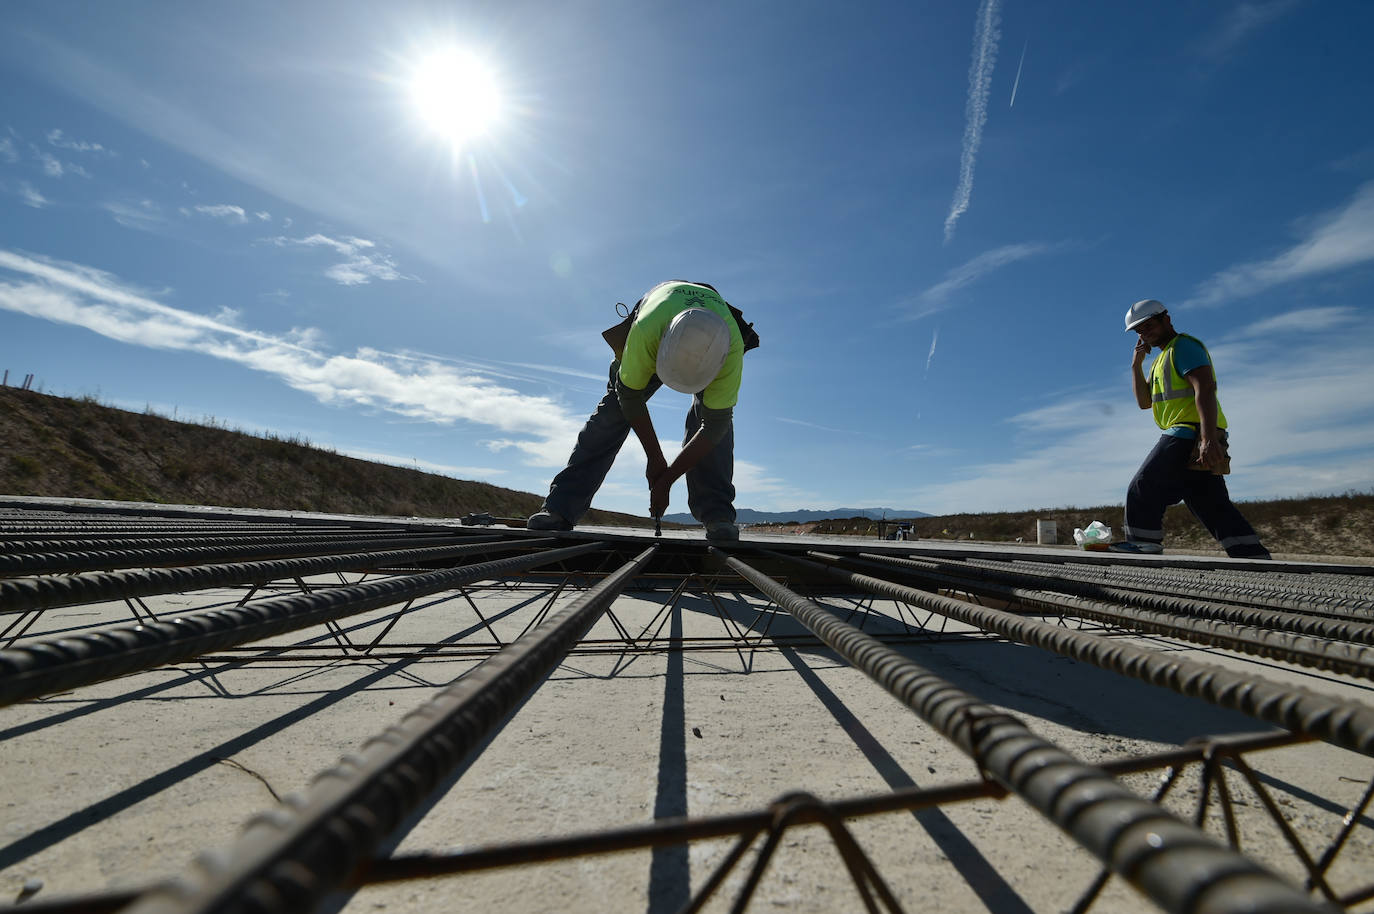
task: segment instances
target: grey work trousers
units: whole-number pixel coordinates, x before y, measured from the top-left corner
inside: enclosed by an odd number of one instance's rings
[[[606,393],[583,427],[566,467],[553,479],[543,507],[574,524],[586,513],[631,430],[621,410],[615,385],[620,363],[616,360],[611,362]],[[699,522],[735,521],[733,474],[733,427],[732,423],[725,436],[686,475],[689,511]],[[703,404],[699,393],[694,398],[685,420],[684,446],[701,426]],[[649,397],[663,384],[655,374],[646,388]]]

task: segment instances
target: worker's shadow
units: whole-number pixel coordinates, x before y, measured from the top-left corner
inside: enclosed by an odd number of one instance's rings
[[[1234,712],[1040,649],[981,636],[930,635],[926,641],[889,644],[895,650],[978,700],[1085,733],[1180,744],[1194,737],[1264,729],[1263,723]],[[846,663],[830,649],[809,640],[811,633],[787,612],[741,593],[719,592],[710,597],[685,597],[670,611],[671,635],[681,638],[684,614],[707,613],[724,617],[750,640],[779,651],[887,784],[894,790],[922,786],[817,674],[816,666]],[[984,854],[939,807],[932,807],[911,813],[988,910],[1020,913],[1032,909]],[[655,819],[688,815],[684,663],[682,651],[669,652],[663,707]],[[686,845],[654,848],[649,885],[648,914],[681,910],[690,902],[690,864]],[[839,618],[876,637],[894,636],[921,637],[913,616],[901,617],[893,607],[841,598],[817,598]]]
[[[1268,730],[1265,722],[1155,685],[1034,647],[979,635],[962,636],[939,633],[940,616],[934,617],[935,632],[916,627],[917,614],[886,601],[871,602],[825,596],[814,598],[843,621],[875,637],[914,637],[914,642],[888,644],[891,648],[983,702],[1088,733],[1178,745],[1199,736]],[[785,610],[759,612],[767,603],[754,596],[722,591],[713,600],[684,601],[684,608],[697,612],[725,612],[741,630],[776,647],[795,646],[800,655],[821,655],[838,664],[847,662],[826,647],[796,644],[812,634]],[[1171,646],[1161,641],[1161,650]]]

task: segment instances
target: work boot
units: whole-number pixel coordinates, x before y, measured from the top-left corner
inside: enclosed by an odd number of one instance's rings
[[[705,524],[705,535],[708,540],[718,542],[733,542],[739,540],[739,533],[737,525],[728,521],[713,521]]]
[[[528,517],[526,525],[527,529],[542,531],[569,531],[573,529],[573,524],[560,515],[546,508],[545,508]]]
[[[1162,554],[1164,550],[1161,544],[1142,541],[1125,541],[1110,544],[1108,551],[1119,553],[1143,555],[1147,554],[1152,555]]]

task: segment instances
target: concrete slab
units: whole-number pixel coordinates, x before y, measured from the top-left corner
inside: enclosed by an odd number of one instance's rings
[[[0,710],[0,899],[14,899],[28,880],[42,879],[41,898],[146,885],[182,871],[195,851],[229,845],[248,816],[294,790],[476,665],[480,658],[417,657],[416,644],[489,645],[493,637],[460,594],[427,598],[399,621],[374,659],[340,658],[331,633],[319,627],[259,644],[252,663],[217,659],[181,664]],[[803,789],[829,801],[908,785],[935,786],[976,778],[975,766],[933,729],[825,648],[781,646],[780,638],[804,632],[790,617],[767,618],[761,598],[727,592],[721,602],[733,624],[769,638],[756,652],[723,644],[689,652],[575,654],[531,697],[471,767],[400,842],[400,851],[440,850],[646,823],[670,815],[710,816],[758,809],[785,793]],[[851,821],[853,832],[908,911],[1064,911],[1097,872],[1096,862],[1019,800],[1011,797]],[[1063,658],[963,630],[967,636],[899,647],[903,653],[1089,761],[1149,753],[1202,736],[1265,730],[1252,719]],[[703,885],[731,845],[720,839],[678,848],[622,853],[464,876],[367,888],[340,903],[347,912],[434,910],[460,904],[478,910],[544,911],[675,910]],[[1289,823],[1318,854],[1374,773],[1374,759],[1317,743],[1258,754],[1251,761],[1279,792]],[[832,912],[861,908],[829,838],[817,827],[787,833],[750,909]],[[665,616],[660,593],[623,595],[612,610],[625,629],[718,639],[729,631],[709,601],[694,596]],[[1371,683],[1158,639],[1115,637],[1371,704]],[[546,605],[546,593],[536,588],[493,587],[470,593],[502,641],[516,637]],[[1252,795],[1235,784],[1245,851],[1296,882],[1302,871]],[[128,606],[111,603],[47,611],[28,637],[52,636],[130,619]],[[1367,813],[1331,874],[1337,886],[1354,885],[1374,871],[1374,822]],[[234,604],[244,591],[231,588],[148,600],[163,615]],[[1093,910],[1119,912],[1155,910],[1133,890],[1114,879]],[[342,627],[358,644],[381,631],[393,610],[380,610],[347,620]],[[893,634],[903,629],[892,603],[871,606],[868,630]],[[1188,816],[1199,792],[1195,769],[1166,804]],[[725,910],[744,877],[740,871],[707,910]],[[1154,789],[1157,773],[1122,778],[1143,794]],[[615,640],[616,628],[604,617],[589,637]],[[1205,817],[1212,834],[1223,834],[1216,810]],[[825,599],[844,613],[856,607],[850,600]]]

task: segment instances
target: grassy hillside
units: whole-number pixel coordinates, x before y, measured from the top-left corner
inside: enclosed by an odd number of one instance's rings
[[[1374,493],[1349,493],[1337,496],[1242,502],[1238,505],[1271,552],[1308,555],[1374,556]],[[1071,544],[1073,531],[1098,519],[1113,528],[1114,538],[1121,538],[1122,505],[1107,505],[1087,508],[1054,508],[1034,511],[947,515],[912,519],[913,532],[922,539],[998,542],[1036,542],[1037,520],[1056,521],[1058,543]],[[1183,505],[1170,507],[1165,518],[1166,548],[1190,552],[1222,552],[1221,548]],[[878,535],[878,523],[864,517],[821,522],[810,526],[814,533]]]
[[[0,493],[376,515],[450,517],[481,511],[500,517],[523,517],[539,509],[542,496],[343,456],[300,440],[253,436],[212,425],[184,423],[149,413],[135,413],[102,405],[92,399],[70,399],[0,386]],[[648,519],[592,509],[586,519],[589,523],[647,525]]]

